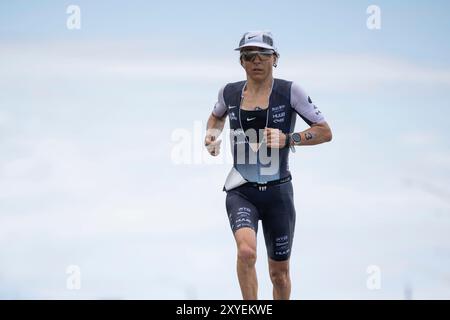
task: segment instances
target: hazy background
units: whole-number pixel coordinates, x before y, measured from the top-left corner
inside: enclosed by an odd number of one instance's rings
[[[290,158],[297,214],[297,223],[292,258],[292,299],[450,299],[450,41],[449,1],[344,1],[233,1],[0,1],[0,298],[240,299],[240,292],[235,271],[235,246],[225,210],[225,193],[220,190],[231,165],[225,158],[201,160],[204,127],[223,84],[245,79],[234,50],[245,30],[271,29],[281,56],[275,77],[297,81],[318,105],[333,130],[333,142],[320,146],[299,148]],[[258,234],[258,270],[261,299],[271,299],[271,288],[262,233]],[[185,140],[191,143],[190,163],[176,163],[173,156],[177,132],[186,132]],[[368,30],[366,8],[373,3],[381,8],[381,30]],[[66,7],[73,4],[81,8],[81,30],[68,30]],[[66,268],[71,265],[80,266],[81,290],[68,290]],[[377,290],[367,289],[368,266],[379,266],[382,286]],[[298,118],[297,132],[308,127]]]

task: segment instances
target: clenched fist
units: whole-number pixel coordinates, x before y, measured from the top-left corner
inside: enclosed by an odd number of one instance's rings
[[[214,135],[208,134],[207,134],[205,138],[205,145],[209,153],[213,156],[217,156],[220,152],[220,145],[222,140],[216,140],[216,138]]]
[[[264,131],[264,140],[269,148],[284,148],[286,145],[286,134],[284,134],[281,130],[272,128],[265,128]]]

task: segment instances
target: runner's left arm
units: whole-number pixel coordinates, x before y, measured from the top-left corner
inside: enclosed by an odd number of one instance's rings
[[[321,112],[300,86],[295,83],[292,83],[291,90],[291,105],[295,112],[311,127],[299,133],[301,138],[301,142],[295,145],[315,145],[330,141],[332,138],[332,133],[329,126]],[[270,148],[282,148],[286,146],[286,135],[278,129],[270,128],[266,128],[264,132],[264,138]],[[291,138],[290,140],[290,145],[294,145]]]
[[[293,82],[291,89],[291,104],[296,113],[311,127],[299,133],[301,137],[301,141],[299,145],[315,145],[331,141],[332,137],[332,133],[330,128],[323,115],[316,105],[312,101],[311,99],[300,86]]]

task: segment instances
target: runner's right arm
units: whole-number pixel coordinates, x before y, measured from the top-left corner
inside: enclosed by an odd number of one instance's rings
[[[223,94],[224,87],[222,87],[218,95],[218,99],[210,116],[207,123],[207,127],[205,139],[205,145],[208,151],[211,155],[216,156],[220,153],[220,146],[221,140],[216,139],[220,136],[223,129],[226,120],[226,116],[228,111],[224,101]]]

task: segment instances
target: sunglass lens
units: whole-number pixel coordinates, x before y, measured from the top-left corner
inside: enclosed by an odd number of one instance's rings
[[[256,57],[256,53],[254,52],[245,52],[241,55],[243,55],[243,59],[246,61],[251,61]]]
[[[253,60],[258,54],[261,59],[265,60],[273,54],[273,51],[268,50],[266,51],[249,51],[245,52],[245,51],[241,53],[242,58],[246,61],[253,61]]]

